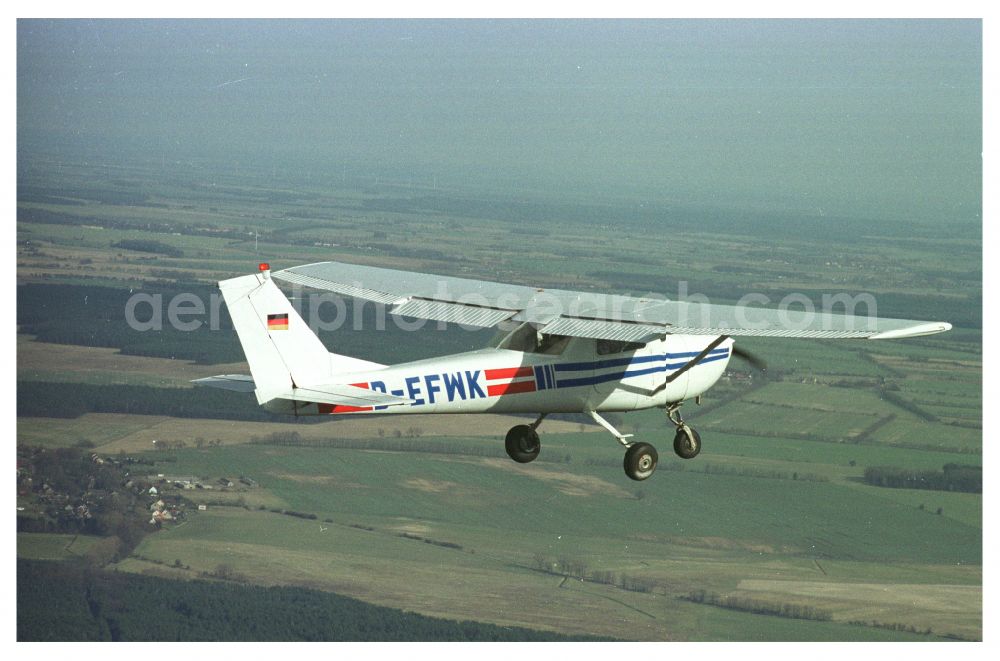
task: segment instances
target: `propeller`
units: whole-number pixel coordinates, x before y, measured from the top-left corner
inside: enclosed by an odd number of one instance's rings
[[[766,375],[767,371],[767,363],[758,356],[740,347],[733,345],[732,350],[732,354],[748,363],[752,367]]]

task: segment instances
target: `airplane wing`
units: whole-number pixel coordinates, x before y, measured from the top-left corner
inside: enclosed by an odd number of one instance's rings
[[[790,310],[748,305],[742,306],[676,301],[655,297],[634,297],[531,287],[334,262],[319,262],[274,272],[272,277],[291,283],[315,288],[389,305],[390,314],[488,328],[503,322],[528,322],[544,334],[640,342],[670,334],[788,337],[828,339],[845,338],[868,339],[894,339],[939,333],[951,329],[950,323],[885,318],[803,310],[801,304]],[[847,297],[843,303],[857,301]]]
[[[339,384],[312,386],[305,388],[292,388],[289,392],[276,395],[277,398],[303,402],[327,404],[341,406],[397,406],[411,403],[410,399],[382,393],[351,385]],[[196,385],[212,387],[241,392],[254,392],[255,386],[253,378],[247,375],[221,375],[212,377],[203,378],[191,381]]]

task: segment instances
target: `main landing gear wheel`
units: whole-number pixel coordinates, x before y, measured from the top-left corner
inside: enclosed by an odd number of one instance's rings
[[[539,435],[531,425],[516,425],[509,430],[505,439],[505,449],[510,458],[519,463],[528,463],[537,458],[540,451],[540,442]]]
[[[700,436],[697,431],[685,424],[681,424],[678,429],[674,439],[674,450],[677,455],[684,459],[691,459],[695,457],[699,454],[701,447],[701,441]]]
[[[629,446],[626,451],[624,461],[624,470],[628,477],[637,481],[641,481],[650,477],[655,471],[658,459],[658,455],[656,449],[650,444],[639,442]]]

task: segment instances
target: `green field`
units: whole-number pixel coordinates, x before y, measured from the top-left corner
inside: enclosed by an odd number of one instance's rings
[[[46,533],[17,533],[17,557],[39,560],[65,560],[79,557],[85,555],[90,548],[102,538],[94,536]]]
[[[689,470],[664,472],[664,479],[631,486],[619,479],[617,466],[541,465],[535,470],[508,465],[504,460],[465,458],[421,460],[418,453],[367,452],[302,448],[234,448],[179,452],[172,471],[226,474],[237,464],[296,510],[314,512],[321,517],[334,513],[376,516],[388,510],[400,517],[469,526],[488,521],[495,527],[542,533],[555,529],[566,535],[586,536],[586,531],[599,530],[607,537],[627,539],[719,536],[720,529],[739,542],[784,549],[807,556],[882,561],[890,559],[934,563],[980,563],[979,531],[953,520],[874,498],[871,490],[846,489],[839,483],[702,474],[694,463]],[[559,436],[564,447],[605,442],[598,434],[568,435]],[[526,521],[520,513],[534,501],[547,505]],[[854,513],[849,519],[835,514],[842,509]],[[923,530],[935,543],[918,540]],[[676,501],[685,501],[687,507],[673,509]],[[637,501],[636,489],[644,493]]]

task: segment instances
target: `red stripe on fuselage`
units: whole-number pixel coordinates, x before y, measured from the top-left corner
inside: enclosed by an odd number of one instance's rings
[[[513,378],[533,376],[534,372],[533,367],[520,367],[516,368],[509,368],[491,369],[485,370],[485,378],[489,380]]]
[[[536,389],[534,381],[523,381],[519,382],[515,382],[492,385],[487,386],[488,397],[499,396],[507,394],[514,394],[528,392],[534,392]]]
[[[372,411],[374,407],[370,406],[363,407],[344,405],[339,405],[323,404],[317,404],[320,414],[335,414],[357,412],[368,411]]]

